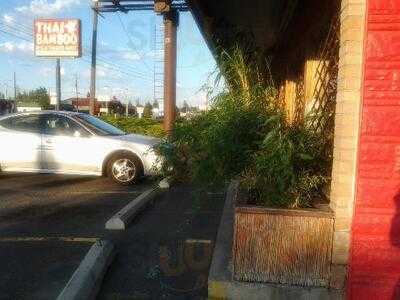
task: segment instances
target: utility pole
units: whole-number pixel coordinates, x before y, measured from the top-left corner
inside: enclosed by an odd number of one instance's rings
[[[188,11],[189,8],[185,0],[140,0],[96,0],[94,8],[97,13],[112,12],[125,12],[136,10],[152,10],[156,13],[164,16],[165,36],[164,45],[165,43],[165,56],[164,65],[165,69],[164,74],[164,127],[167,132],[171,132],[173,129],[173,125],[175,120],[176,98],[176,68],[177,46],[177,28],[179,21],[179,11]],[[97,28],[93,31],[97,33]]]
[[[16,76],[16,72],[13,73],[13,77],[14,93],[14,109],[16,113],[17,110],[17,89]]]
[[[56,101],[55,110],[58,111],[60,110],[61,96],[61,65],[60,58],[57,58],[56,61]]]
[[[129,113],[129,106],[128,97],[127,95],[128,89],[125,89],[124,94],[125,99],[126,103],[125,112],[125,116],[128,117]]]
[[[76,100],[77,105],[79,100],[78,85],[78,75],[76,72],[75,77],[75,88]],[[76,106],[79,107],[79,105]],[[79,112],[79,109],[78,110]]]
[[[94,116],[95,110],[96,87],[96,70],[97,48],[97,38],[98,16],[98,2],[94,2],[93,13],[93,21],[92,42],[92,54],[91,71],[90,92],[90,114]]]
[[[165,34],[164,38],[165,42],[164,87],[164,128],[167,133],[169,133],[173,130],[173,126],[176,118],[176,74],[177,52],[177,27],[179,23],[179,13],[176,9],[172,9],[168,12],[164,13],[164,20]]]

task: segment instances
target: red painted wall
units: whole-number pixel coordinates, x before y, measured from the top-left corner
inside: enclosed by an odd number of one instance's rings
[[[366,45],[366,53],[364,59],[363,105],[358,167],[357,194],[352,232],[352,241],[350,257],[350,266],[347,290],[349,299],[400,299],[400,0],[369,0],[368,7]]]

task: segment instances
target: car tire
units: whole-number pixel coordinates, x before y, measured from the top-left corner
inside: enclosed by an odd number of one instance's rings
[[[115,182],[121,185],[130,185],[136,183],[143,175],[143,167],[141,162],[137,156],[133,154],[127,153],[121,153],[112,157],[109,161],[107,165],[107,175]]]

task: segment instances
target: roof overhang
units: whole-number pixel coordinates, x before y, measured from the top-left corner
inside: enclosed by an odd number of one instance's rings
[[[286,1],[278,0],[254,0],[250,1],[236,0],[186,0],[210,49],[214,52],[217,45],[223,47],[229,47],[235,43],[238,35],[251,35],[258,48],[266,50],[273,48],[278,43],[279,39],[289,23],[299,0],[290,0]]]

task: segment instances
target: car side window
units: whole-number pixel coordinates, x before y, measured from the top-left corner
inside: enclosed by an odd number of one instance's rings
[[[7,118],[1,121],[0,124],[3,127],[8,129],[22,132],[39,133],[40,133],[40,116],[38,115],[21,115],[23,116],[18,116]]]
[[[68,136],[74,136],[75,132],[79,132],[80,136],[88,136],[89,134],[85,129],[75,122],[63,116],[58,115],[54,114],[49,114],[44,116],[43,125],[43,134],[53,135]]]

